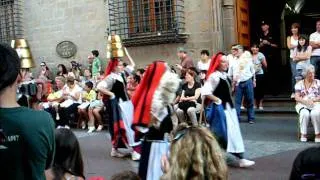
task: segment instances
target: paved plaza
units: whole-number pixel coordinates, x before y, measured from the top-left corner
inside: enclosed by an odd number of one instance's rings
[[[306,148],[317,144],[311,142],[307,143],[302,143],[297,140],[297,115],[277,115],[277,117],[270,114],[268,115],[257,115],[256,123],[254,124],[241,123],[241,128],[245,144],[247,157],[256,161],[256,165],[252,168],[247,169],[229,168],[229,179],[269,179],[288,179],[292,163],[297,153]],[[107,131],[96,133],[88,134],[84,131],[76,130],[74,131],[79,139],[84,158],[85,169],[86,177],[98,176],[102,176],[108,179],[114,174],[126,170],[131,170],[136,171],[138,167],[138,163],[134,162],[129,159],[123,159],[113,158],[109,155],[111,150],[110,137]]]

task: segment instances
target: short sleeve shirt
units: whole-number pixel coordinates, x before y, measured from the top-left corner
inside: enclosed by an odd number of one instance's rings
[[[260,51],[255,58],[254,56],[253,59],[253,60],[255,72],[257,74],[264,74],[264,72],[262,66],[262,62],[265,58],[265,57]]]
[[[304,82],[304,80],[299,81],[295,86],[295,91],[300,93],[301,97],[304,99],[311,99],[319,96],[320,94],[320,80],[315,79],[313,83],[309,89],[306,89]]]
[[[92,75],[95,76],[99,75],[100,74],[99,70],[101,69],[101,63],[100,59],[96,57],[93,61],[92,64]]]
[[[97,95],[95,91],[94,90],[90,90],[90,92],[89,93],[85,92],[84,91],[84,95],[83,95],[86,100],[87,98],[90,102],[96,100]]]
[[[195,82],[193,87],[191,88],[189,88],[187,83],[185,83],[182,87],[183,92],[184,90],[184,96],[186,97],[190,97],[195,95],[195,93],[196,89],[200,89],[201,88],[201,84],[199,82]],[[199,98],[197,101],[199,102]]]
[[[320,33],[316,32],[315,32],[310,35],[310,39],[309,41],[315,42],[319,43],[320,41]],[[318,49],[313,49],[312,54],[312,56],[320,56],[320,48],[316,48]]]
[[[17,107],[15,108],[0,108],[0,123],[2,132],[0,134],[0,160],[1,158],[0,169],[1,179],[30,179],[45,180],[44,170],[49,169],[54,158],[55,147],[54,130],[54,122],[50,115],[44,111],[37,111],[24,107]]]

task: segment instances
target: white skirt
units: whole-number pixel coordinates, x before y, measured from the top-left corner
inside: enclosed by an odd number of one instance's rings
[[[227,152],[232,153],[243,153],[245,150],[243,141],[240,128],[239,122],[236,111],[233,107],[232,109],[229,104],[226,104],[226,108],[224,111],[226,116],[227,132]]]
[[[121,101],[123,102],[119,102],[119,105],[123,122],[124,122],[124,126],[126,131],[127,141],[128,139],[129,146],[134,146],[137,144],[134,141],[134,132],[131,127],[133,119],[134,112],[134,108],[132,102],[130,101]]]
[[[169,147],[169,143],[167,142],[152,142],[152,144],[150,150],[149,158],[148,163],[148,168],[146,178],[148,180],[158,180],[163,174],[161,167],[161,158],[163,155],[167,155],[168,156]]]

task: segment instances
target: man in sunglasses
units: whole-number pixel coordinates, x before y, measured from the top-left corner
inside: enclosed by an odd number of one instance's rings
[[[5,45],[0,44],[0,125],[0,175],[1,179],[45,179],[45,169],[49,168],[52,162],[54,155],[54,123],[50,115],[44,111],[37,111],[24,107],[20,107],[16,101],[16,97],[17,87],[19,83],[23,78],[20,72],[20,60],[15,50]]]

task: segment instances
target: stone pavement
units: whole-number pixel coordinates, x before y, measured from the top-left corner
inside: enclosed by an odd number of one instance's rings
[[[256,165],[252,168],[247,169],[229,168],[229,179],[288,179],[292,163],[297,153],[304,149],[316,145],[312,142],[304,143],[299,142],[297,138],[297,115],[277,115],[277,117],[270,115],[258,115],[255,124],[240,123],[246,149],[246,157],[256,161]],[[102,176],[108,179],[114,174],[126,170],[131,170],[136,171],[138,166],[138,162],[132,162],[129,158],[125,159],[112,158],[110,155],[111,146],[109,134],[105,131],[104,132],[88,134],[83,131],[77,130],[73,130],[78,138],[83,152],[86,177],[98,176]]]

